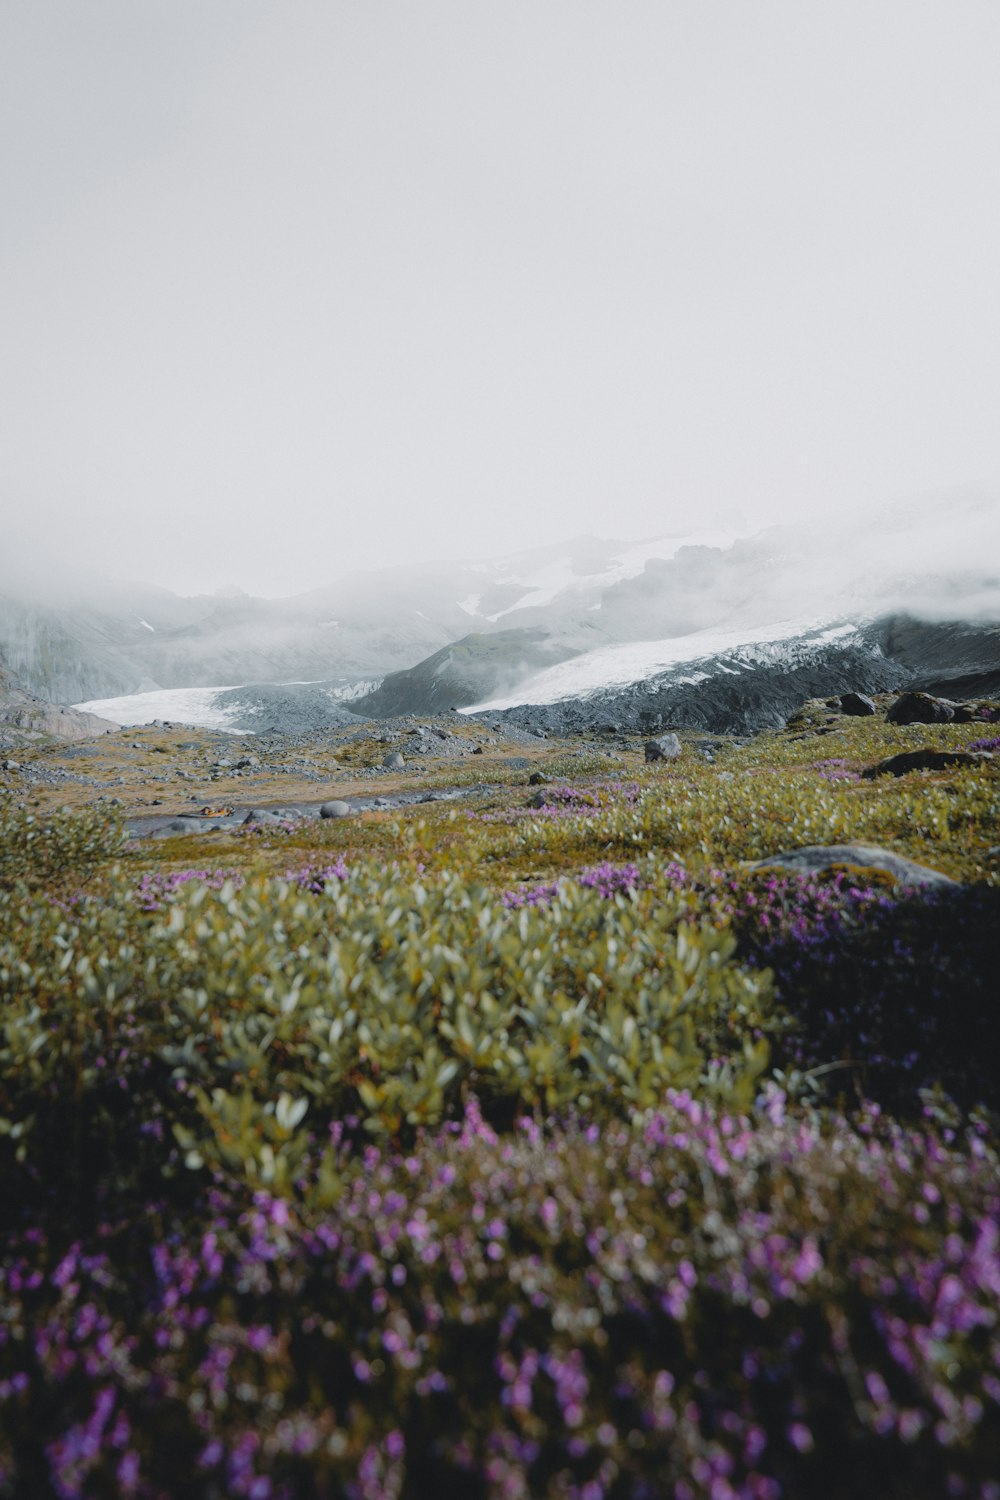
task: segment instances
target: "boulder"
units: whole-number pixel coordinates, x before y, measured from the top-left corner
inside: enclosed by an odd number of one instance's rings
[[[918,770],[938,770],[956,767],[972,767],[984,765],[992,761],[995,757],[987,751],[971,752],[956,750],[941,750],[925,747],[909,752],[898,753],[864,769],[861,774],[864,779],[873,779],[884,774],[898,777]]]
[[[348,802],[338,799],[333,799],[322,804],[319,811],[321,819],[332,819],[350,816],[352,810]]]
[[[952,722],[955,718],[955,705],[947,701],[923,692],[903,692],[889,708],[886,715],[887,722],[903,725],[915,723],[933,724]]]
[[[852,870],[862,869],[882,872],[890,876],[897,884],[914,887],[952,887],[958,883],[942,873],[880,847],[860,844],[805,846],[798,849],[780,852],[752,863],[750,869],[757,870],[780,868],[802,875],[832,872],[842,869]]]
[[[647,741],[644,749],[646,763],[677,759],[681,754],[682,748],[678,736],[672,733],[668,733]]]
[[[405,761],[403,755],[397,750],[386,755],[383,759],[382,764],[383,768],[391,770],[400,770],[405,768]]]
[[[842,713],[849,716],[874,716],[877,711],[874,701],[866,695],[851,691],[841,695],[838,701],[839,708]]]
[[[529,785],[536,786],[540,786],[548,783],[552,780],[548,775],[540,771],[535,771],[528,777]]]
[[[243,825],[272,825],[284,822],[285,818],[275,812],[265,809],[252,809],[243,820]]]

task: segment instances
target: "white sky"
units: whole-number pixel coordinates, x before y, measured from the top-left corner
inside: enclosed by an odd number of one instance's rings
[[[0,543],[191,591],[233,582],[266,594],[316,586],[348,568],[432,557],[494,554],[583,532],[625,537],[814,513],[836,521],[843,508],[957,482],[1000,480],[1000,4],[993,0],[349,0],[7,0],[0,14]]]

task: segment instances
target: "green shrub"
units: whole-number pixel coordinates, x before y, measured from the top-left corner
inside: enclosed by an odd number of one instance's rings
[[[33,888],[77,888],[90,880],[97,870],[108,864],[120,854],[124,843],[124,830],[120,819],[112,813],[94,809],[72,814],[67,810],[44,816],[26,809],[0,806],[0,890],[22,883]]]
[[[161,911],[147,912],[121,878],[72,910],[14,895],[0,896],[0,1113],[4,1150],[32,1171],[62,1174],[86,1197],[88,1181],[125,1185],[134,1164],[133,1132],[157,1124],[179,1140],[192,1167],[205,1163],[289,1191],[313,1134],[343,1115],[358,1113],[371,1133],[395,1137],[454,1114],[470,1087],[480,1092],[493,1119],[505,1120],[518,1110],[628,1112],[654,1106],[669,1086],[699,1086],[744,1108],[768,1057],[760,1031],[770,1023],[770,978],[738,967],[731,933],[697,918],[684,896],[651,893],[607,899],[593,890],[567,885],[546,909],[507,910],[500,899],[455,877],[413,879],[393,869],[364,867],[318,894],[281,881],[258,879],[216,892],[189,883]]]

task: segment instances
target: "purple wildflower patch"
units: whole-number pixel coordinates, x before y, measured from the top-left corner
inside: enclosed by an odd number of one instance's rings
[[[156,1198],[129,1204],[82,1235],[67,1227],[64,1208],[47,1222],[12,1227],[0,1252],[0,1493],[79,1500],[98,1495],[296,1500],[300,1496],[588,1496],[745,1500],[796,1495],[994,1499],[1000,1466],[999,1163],[986,1133],[899,1127],[870,1107],[854,1125],[797,1116],[772,1084],[753,1118],[716,1112],[686,1092],[675,1092],[638,1127],[525,1121],[498,1138],[478,1113],[409,1147],[332,1146],[339,1188],[335,1208],[319,1207],[310,1176],[293,1201],[216,1182],[180,1212]]]
[[[617,895],[627,895],[647,887],[650,882],[635,863],[619,865],[606,861],[599,865],[587,868],[571,878],[572,882],[607,899],[612,899]],[[547,906],[554,900],[559,890],[559,882],[549,882],[507,891],[501,895],[502,905],[512,909],[519,909],[528,906]],[[673,884],[683,888],[690,881],[686,867],[672,860],[665,868],[666,877]]]
[[[342,854],[335,862],[322,865],[305,865],[297,869],[285,871],[284,879],[292,882],[302,889],[318,894],[322,892],[330,881],[348,879],[350,871]]]
[[[851,783],[859,782],[861,778],[859,773],[851,768],[843,758],[830,758],[812,763],[812,769],[816,770],[822,778],[832,783],[844,782]]]
[[[228,881],[238,887],[243,884],[244,876],[238,870],[201,870],[189,869],[162,873],[150,872],[143,874],[136,886],[136,895],[140,905],[147,911],[159,910],[179,889],[192,882],[199,882],[211,890],[218,891]]]
[[[746,960],[774,971],[778,998],[799,1022],[786,1062],[805,1067],[835,1063],[857,1078],[868,1095],[912,1108],[921,1089],[940,1081],[956,1098],[967,1103],[1000,1100],[1000,1054],[991,1002],[996,986],[996,932],[1000,930],[1000,890],[983,887],[957,887],[930,891],[888,889],[842,872],[829,879],[776,874],[748,885],[725,881],[718,899],[732,920]]]

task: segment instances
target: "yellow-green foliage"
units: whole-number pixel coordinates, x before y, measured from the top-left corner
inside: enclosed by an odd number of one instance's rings
[[[634,803],[622,798],[575,816],[527,817],[513,824],[491,825],[474,837],[483,863],[535,865],[544,872],[592,858],[631,856],[657,850],[704,866],[754,859],[803,845],[857,842],[889,845],[899,852],[930,863],[959,878],[992,878],[985,862],[986,848],[1000,840],[1000,775],[991,769],[956,770],[943,779],[919,775],[860,783],[830,783],[809,767],[743,766],[735,753],[727,759],[728,774],[710,765],[638,773],[642,794]]]
[[[120,821],[113,813],[91,808],[74,816],[64,812],[45,817],[30,810],[7,807],[0,812],[0,889],[22,883],[32,887],[51,888],[69,883],[77,888],[91,878],[96,871],[110,862],[122,850],[124,835]]]
[[[177,1127],[193,1165],[208,1160],[265,1181],[287,1184],[309,1131],[354,1111],[377,1133],[393,1136],[454,1112],[467,1088],[475,1088],[505,1118],[515,1109],[629,1111],[657,1104],[668,1085],[699,1085],[743,1108],[766,1061],[766,1046],[746,1039],[768,1021],[771,982],[736,965],[730,932],[696,920],[681,897],[603,898],[595,892],[567,886],[547,909],[508,910],[486,890],[454,876],[419,878],[369,865],[318,895],[266,878],[215,893],[192,883],[159,912],[143,912],[121,880],[109,882],[103,898],[68,914],[52,904],[6,898],[0,906],[0,992],[4,998],[0,1111],[21,1147],[37,1112],[64,1110],[69,1099],[103,1098],[123,1034],[133,1038],[119,1064],[134,1100],[153,1090],[149,1109]],[[706,1065],[731,1042],[727,1065]],[[178,1079],[194,1091],[176,1093]]]

